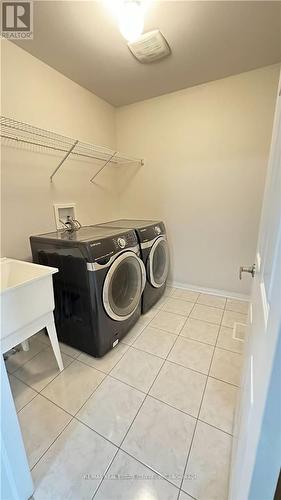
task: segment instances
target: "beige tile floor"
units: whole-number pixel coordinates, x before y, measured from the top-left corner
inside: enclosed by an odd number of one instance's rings
[[[32,338],[29,352],[18,352],[7,360],[7,368],[35,486],[34,500],[86,499],[105,500],[128,500],[149,498],[155,500],[227,500],[227,495],[233,419],[241,367],[243,343],[232,338],[233,325],[246,323],[247,303],[238,300],[169,287],[163,298],[148,314],[143,316],[117,347],[101,359],[96,359],[61,343],[65,369],[60,373],[57,368],[48,339],[42,332]]]

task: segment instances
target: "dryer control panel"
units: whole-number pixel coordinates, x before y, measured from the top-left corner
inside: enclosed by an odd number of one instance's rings
[[[166,233],[165,226],[163,222],[161,222],[138,229],[137,230],[140,240],[142,243],[150,241],[154,239],[158,236],[167,234]]]

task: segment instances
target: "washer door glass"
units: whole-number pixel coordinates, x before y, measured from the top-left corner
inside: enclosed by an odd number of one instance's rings
[[[152,247],[149,255],[148,262],[148,274],[150,283],[156,288],[160,288],[166,281],[169,269],[169,254],[167,240],[163,237],[159,237],[155,242]]]
[[[134,252],[125,252],[115,259],[106,276],[103,289],[103,300],[105,309],[109,316],[117,321],[121,321],[130,317],[136,309],[140,301],[143,288],[143,283],[145,270],[142,262]]]

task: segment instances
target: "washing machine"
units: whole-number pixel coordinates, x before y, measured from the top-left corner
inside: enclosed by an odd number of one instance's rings
[[[57,267],[59,271],[54,277],[55,313],[55,321],[59,340],[67,344],[96,357],[100,357],[117,344],[137,321],[141,313],[141,299],[146,279],[145,267],[141,258],[137,236],[134,230],[91,226],[85,226],[75,231],[60,230],[55,232],[30,237],[31,248],[34,262],[45,265]]]
[[[141,220],[121,219],[119,220],[111,221],[99,225],[99,227],[125,228],[130,229],[134,229],[137,235],[141,251],[141,257],[145,266],[147,279],[142,298],[142,312],[145,313],[161,298],[165,291],[169,269],[169,252],[165,226],[162,221],[146,220]]]

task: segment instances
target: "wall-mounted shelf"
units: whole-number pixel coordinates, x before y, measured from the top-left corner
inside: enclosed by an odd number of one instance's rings
[[[73,155],[77,157],[91,159],[100,162],[100,166],[90,180],[92,183],[99,173],[108,165],[132,165],[141,166],[145,163],[142,159],[136,159],[109,148],[83,142],[77,139],[73,139],[50,131],[35,127],[26,123],[17,121],[3,116],[0,117],[1,128],[1,138],[7,141],[11,140],[20,143],[27,144],[53,150],[59,152],[64,153],[62,159],[54,170],[50,177],[51,183],[54,177],[58,172],[66,160]]]

